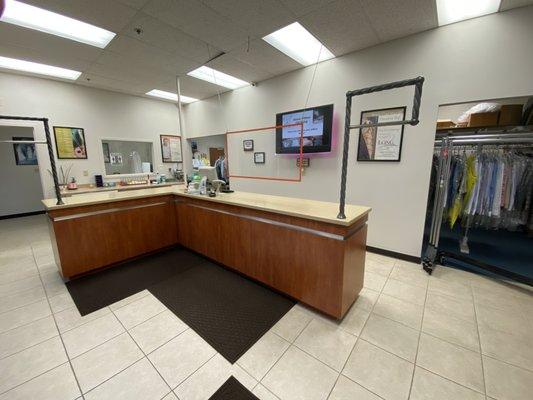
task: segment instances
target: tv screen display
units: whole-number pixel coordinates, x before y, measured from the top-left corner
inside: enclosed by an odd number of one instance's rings
[[[333,114],[333,104],[309,108],[276,114],[276,126],[303,123],[303,153],[308,153],[331,152],[331,146],[332,126]],[[276,129],[276,154],[298,154],[300,151],[300,143],[299,143],[301,131],[299,126],[291,126]]]

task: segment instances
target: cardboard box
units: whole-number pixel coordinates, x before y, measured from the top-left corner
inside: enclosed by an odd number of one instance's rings
[[[497,123],[501,126],[514,126],[521,125],[523,105],[521,104],[511,104],[509,105],[502,105],[500,110],[499,123]]]
[[[448,119],[444,120],[437,120],[437,130],[439,130],[453,128],[456,126],[454,122],[451,120]]]
[[[468,127],[490,127],[498,125],[499,116],[499,112],[484,112],[480,113],[471,114],[469,117]]]

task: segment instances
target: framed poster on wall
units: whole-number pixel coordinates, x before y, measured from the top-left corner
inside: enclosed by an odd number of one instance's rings
[[[357,161],[400,161],[404,127],[403,125],[396,125],[394,126],[371,127],[359,129],[359,136]],[[405,120],[406,107],[400,107],[376,110],[365,111],[361,112],[360,124],[371,124],[387,122],[400,121]]]
[[[165,163],[178,163],[182,162],[182,154],[181,137],[176,135],[160,135],[160,139],[162,155],[162,161]]]
[[[17,144],[13,144],[15,157],[16,165],[38,165],[37,155],[34,143],[23,143]],[[35,139],[32,137],[12,137],[12,141],[32,141]]]
[[[83,128],[67,127],[63,127],[53,126],[57,155],[58,159],[87,159],[86,143]]]

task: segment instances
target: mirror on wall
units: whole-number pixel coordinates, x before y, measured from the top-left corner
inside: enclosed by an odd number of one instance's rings
[[[106,175],[112,175],[133,174],[148,173],[153,171],[153,146],[152,142],[108,139],[102,139],[102,149],[105,172]]]

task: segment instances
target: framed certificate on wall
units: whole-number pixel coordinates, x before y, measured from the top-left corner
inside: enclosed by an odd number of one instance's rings
[[[370,127],[366,128],[364,127],[359,129],[359,137],[357,159],[359,161],[400,161],[403,137],[404,125],[396,125],[394,126]],[[360,125],[388,122],[401,121],[405,119],[406,107],[400,107],[376,110],[364,111],[361,114]]]
[[[160,135],[160,139],[162,155],[162,161],[165,163],[180,163],[183,161],[182,156],[182,152],[181,137],[176,135]]]
[[[83,128],[53,126],[57,155],[58,159],[87,159],[86,143]]]

